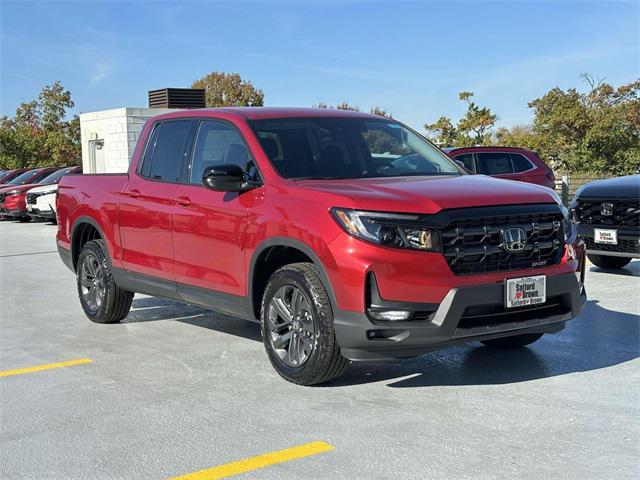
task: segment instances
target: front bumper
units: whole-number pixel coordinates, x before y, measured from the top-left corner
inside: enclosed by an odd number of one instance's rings
[[[428,320],[417,320],[402,322],[373,323],[365,313],[337,310],[334,321],[336,336],[343,355],[352,360],[371,360],[414,356],[455,344],[529,333],[555,333],[563,329],[565,322],[578,316],[586,300],[586,294],[578,274],[571,273],[547,277],[547,303],[539,306],[483,315],[487,321],[472,327],[473,322],[468,320],[478,317],[472,309],[502,305],[504,301],[504,283],[498,283],[452,288]]]
[[[0,215],[1,217],[10,219],[13,218],[21,218],[26,216],[26,211],[9,209],[2,207],[0,207]]]
[[[584,240],[587,249],[587,253],[608,256],[616,256],[630,258],[640,258],[640,230],[627,227],[619,228],[615,226],[596,226],[579,224],[577,227],[580,237]],[[594,228],[599,228],[613,230],[617,230],[618,245],[604,244],[597,244],[594,240]]]
[[[35,219],[52,220],[56,218],[56,212],[50,209],[51,208],[40,209],[32,205],[30,209],[28,205],[26,213],[31,217]]]

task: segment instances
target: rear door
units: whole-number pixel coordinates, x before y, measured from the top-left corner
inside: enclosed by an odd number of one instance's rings
[[[131,174],[123,193],[119,209],[119,221],[123,247],[122,257],[125,268],[130,272],[153,276],[165,281],[174,286],[173,229],[173,216],[178,186],[184,177],[185,161],[189,149],[195,121],[188,119],[162,121],[155,124],[147,142],[142,160],[136,172]]]
[[[214,291],[221,293],[242,296],[246,295],[245,280],[244,238],[247,227],[248,208],[262,195],[261,188],[242,193],[212,191],[202,184],[202,174],[205,168],[218,164],[237,164],[246,171],[248,177],[256,178],[258,174],[250,151],[242,135],[235,126],[228,122],[214,119],[200,121],[197,130],[187,182],[178,187],[176,195],[176,208],[174,216],[175,276],[181,298],[197,303],[206,303],[202,296]],[[216,300],[218,307],[224,310],[224,298]]]

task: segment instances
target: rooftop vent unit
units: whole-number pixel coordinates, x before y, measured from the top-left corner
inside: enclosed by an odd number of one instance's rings
[[[154,90],[148,91],[148,104],[149,108],[169,108],[184,109],[205,108],[205,89],[167,88],[163,89]]]

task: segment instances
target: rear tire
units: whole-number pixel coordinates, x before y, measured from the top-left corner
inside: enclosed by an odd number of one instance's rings
[[[84,244],[77,263],[77,286],[81,305],[86,315],[94,323],[117,323],[128,315],[135,294],[117,286],[113,277],[107,254],[106,246],[102,240],[93,240]]]
[[[261,326],[263,342],[271,364],[281,377],[293,383],[307,386],[326,382],[341,376],[351,362],[342,356],[335,336],[331,303],[316,267],[310,263],[296,263],[282,267],[273,274],[268,283],[263,297],[261,311]]]
[[[608,269],[618,269],[623,267],[627,265],[632,259],[627,257],[607,256],[595,254],[587,254],[588,259],[595,265],[601,268]]]
[[[540,339],[545,334],[541,333],[531,333],[527,334],[524,334],[501,338],[487,340],[480,342],[485,345],[492,348],[505,350],[510,349],[520,348],[533,343]]]

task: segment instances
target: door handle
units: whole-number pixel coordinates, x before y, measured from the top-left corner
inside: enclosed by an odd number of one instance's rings
[[[182,206],[184,206],[186,207],[191,205],[191,201],[188,197],[182,196],[180,196],[176,198],[176,203],[177,203]]]
[[[136,198],[140,197],[140,191],[136,189],[133,189],[129,191],[128,194],[131,198]]]

